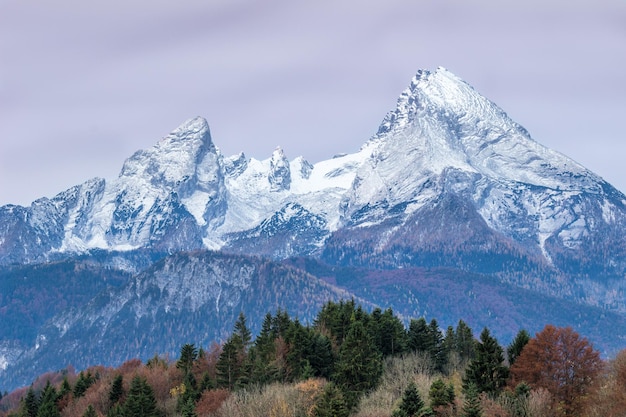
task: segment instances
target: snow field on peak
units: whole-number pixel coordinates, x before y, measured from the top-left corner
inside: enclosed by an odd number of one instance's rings
[[[252,158],[248,161],[247,168],[237,176],[225,179],[225,184],[228,191],[228,210],[224,224],[218,229],[217,233],[228,233],[247,230],[255,227],[289,203],[296,202],[312,213],[323,217],[332,230],[338,227],[340,215],[339,206],[343,196],[353,183],[356,170],[369,157],[369,148],[365,148],[358,152],[324,161],[311,165],[300,156],[289,163],[291,181],[289,190],[272,190],[268,177],[276,154],[271,158],[261,161]]]

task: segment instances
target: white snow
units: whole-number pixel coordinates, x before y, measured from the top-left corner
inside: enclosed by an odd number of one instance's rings
[[[401,203],[406,216],[448,191],[471,196],[479,212],[490,226],[509,236],[524,236],[535,241],[546,257],[545,241],[556,234],[572,245],[587,232],[587,220],[570,207],[581,193],[603,194],[599,177],[565,156],[534,141],[524,129],[512,120],[496,105],[476,92],[472,87],[444,68],[433,71],[420,71],[400,97],[396,108],[385,117],[378,132],[358,152],[311,164],[301,156],[290,161],[280,147],[266,160],[245,159],[244,153],[227,158],[222,156],[212,142],[208,124],[203,118],[189,119],[150,149],[137,152],[124,163],[119,177],[99,188],[83,186],[72,191],[78,194],[76,206],[68,209],[62,251],[81,251],[89,248],[132,249],[147,244],[157,228],[170,215],[165,204],[175,195],[202,229],[204,246],[217,250],[224,245],[228,234],[252,229],[291,203],[296,203],[325,221],[329,232],[336,230],[365,208],[371,211],[358,221],[363,226],[383,221],[387,210]],[[52,206],[61,211],[60,203],[43,199],[33,204],[30,222],[44,228]],[[602,206],[603,220],[608,223],[615,220],[614,207],[605,200]]]

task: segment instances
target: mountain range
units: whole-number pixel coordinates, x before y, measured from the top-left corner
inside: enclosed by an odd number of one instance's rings
[[[27,383],[39,372],[72,364],[78,367],[94,363],[117,364],[129,357],[171,353],[185,342],[209,343],[225,337],[240,310],[249,315],[252,328],[257,328],[265,312],[283,308],[306,321],[325,301],[353,297],[366,306],[392,307],[404,318],[433,315],[449,325],[462,318],[475,326],[487,326],[505,340],[522,327],[537,331],[548,322],[574,326],[609,355],[623,346],[626,329],[626,197],[600,177],[564,155],[539,144],[505,112],[445,68],[418,72],[398,99],[397,107],[385,116],[377,132],[356,152],[312,164],[301,156],[290,161],[280,147],[266,160],[223,155],[213,142],[207,121],[199,116],[185,122],[150,149],[139,151],[126,160],[116,180],[96,178],[28,206],[0,206],[0,335],[0,387]]]

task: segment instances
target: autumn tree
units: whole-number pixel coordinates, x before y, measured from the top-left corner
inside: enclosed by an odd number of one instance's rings
[[[580,409],[582,404],[589,392],[594,380],[601,370],[602,364],[599,354],[586,338],[581,338],[571,327],[559,328],[548,324],[544,329],[528,342],[511,368],[512,381],[514,385],[520,382],[527,382],[534,388],[544,388],[552,395],[554,402],[554,408],[564,416],[573,416],[580,415]]]
[[[621,417],[626,416],[626,350],[622,350],[617,354],[615,358],[608,363],[603,378],[598,378],[597,382],[597,386],[587,402],[586,411],[583,415],[586,417]]]

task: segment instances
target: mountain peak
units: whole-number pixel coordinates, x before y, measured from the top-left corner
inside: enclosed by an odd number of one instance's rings
[[[429,118],[454,115],[459,117],[472,114],[478,117],[491,117],[495,114],[508,118],[504,112],[494,104],[475,91],[473,87],[443,67],[439,67],[433,72],[426,70],[420,69],[412,79],[408,87],[403,91],[398,99],[396,109],[388,113],[381,124],[375,138],[383,136],[392,131],[403,130],[418,118],[425,116]]]
[[[271,191],[276,191],[289,190],[291,183],[291,174],[289,162],[284,152],[279,145],[274,151],[270,160],[270,173],[268,179],[270,183],[270,187]]]
[[[570,189],[581,185],[587,189],[597,189],[598,177],[567,157],[536,142],[523,127],[512,120],[502,109],[479,93],[470,85],[443,67],[439,67],[436,71],[419,70],[398,99],[396,108],[387,114],[370,143],[378,143],[377,152],[379,159],[386,159],[385,154],[398,154],[393,160],[397,167],[402,159],[413,169],[420,169],[426,176],[429,172],[439,174],[451,167],[501,181],[516,182],[556,189]],[[568,179],[573,176],[579,177],[580,181],[573,183]]]
[[[215,154],[217,151],[211,139],[210,130],[206,119],[197,117],[184,122],[150,149],[138,151],[125,162],[120,177],[125,177],[141,175],[172,183],[179,181],[184,177],[192,176],[198,164],[204,159],[207,154]]]

